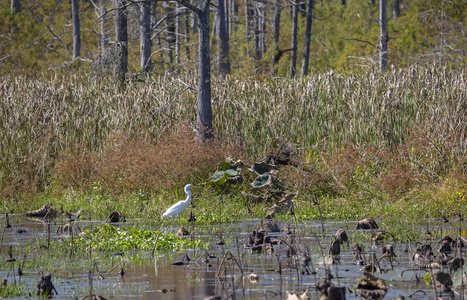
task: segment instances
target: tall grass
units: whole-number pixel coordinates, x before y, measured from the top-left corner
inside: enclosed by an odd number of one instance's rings
[[[277,138],[285,138],[300,146],[309,147],[323,140],[340,144],[350,142],[357,144],[368,144],[380,147],[393,147],[403,141],[412,130],[420,128],[429,136],[446,139],[453,135],[458,139],[452,153],[464,154],[466,150],[466,77],[464,72],[430,69],[418,69],[414,68],[380,74],[371,73],[364,75],[339,75],[331,73],[300,80],[277,78],[259,81],[237,80],[216,84],[214,93],[216,97],[214,101],[218,131],[233,133],[238,129],[250,149],[261,153]]]
[[[299,79],[275,78],[242,78],[238,76],[222,79],[212,79],[213,94],[214,129],[219,139],[229,138],[242,146],[251,157],[259,157],[283,140],[291,141],[297,149],[318,148],[323,142],[338,148],[347,143],[358,145],[369,145],[377,149],[393,150],[415,132],[439,148],[439,162],[454,167],[467,153],[467,77],[465,71],[416,67],[408,69],[391,71],[386,73],[350,74],[343,75],[331,73]],[[42,80],[23,76],[0,78],[0,144],[1,148],[0,189],[3,197],[18,197],[26,190],[33,193],[44,189],[49,182],[59,153],[78,145],[90,152],[99,153],[108,142],[121,135],[155,144],[163,136],[175,131],[179,123],[192,124],[196,118],[196,93],[188,87],[196,87],[196,77],[188,72],[176,78],[162,76],[151,78],[147,83],[129,82],[125,91],[119,91],[111,81],[71,76]]]

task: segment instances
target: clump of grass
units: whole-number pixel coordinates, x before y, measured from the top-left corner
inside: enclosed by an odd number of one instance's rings
[[[26,293],[27,287],[26,283],[22,282],[18,283],[8,282],[7,286],[0,285],[0,297],[5,298],[19,297],[25,295]],[[12,281],[11,278],[10,281]]]
[[[85,251],[90,248],[96,251],[110,251],[133,250],[152,250],[155,244],[157,250],[172,250],[187,249],[194,246],[197,248],[207,246],[199,240],[184,239],[174,236],[173,233],[166,234],[155,231],[132,228],[127,229],[119,228],[118,229],[111,225],[104,225],[91,230],[87,230],[81,233],[73,242],[76,249]],[[67,244],[62,246],[66,248]]]
[[[61,187],[71,187],[76,189],[85,188],[97,185],[102,192],[115,195],[124,194],[129,194],[140,191],[157,191],[182,186],[188,182],[198,182],[206,179],[219,163],[223,161],[228,154],[235,152],[234,148],[225,145],[215,140],[203,144],[195,141],[195,132],[181,125],[176,132],[168,132],[156,142],[151,142],[142,138],[132,139],[123,135],[116,135],[108,140],[100,152],[90,152],[82,151],[82,147],[76,147],[76,150],[66,150],[60,154],[54,170],[56,181]]]

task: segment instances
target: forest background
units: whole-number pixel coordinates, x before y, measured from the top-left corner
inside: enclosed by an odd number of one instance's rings
[[[279,177],[285,188],[302,192],[310,197],[327,197],[341,204],[379,200],[385,202],[440,199],[432,209],[459,208],[466,196],[466,54],[467,49],[466,24],[467,4],[465,0],[408,1],[404,0],[310,1],[305,2],[232,0],[188,2],[184,1],[31,1],[13,0],[1,2],[0,18],[1,132],[0,193],[4,210],[25,211],[33,200],[64,196],[73,207],[73,200],[89,197],[133,198],[150,203],[163,191],[192,182],[205,182],[227,155],[253,161],[269,153],[287,148],[295,154],[298,165],[286,167]],[[196,118],[196,93],[199,53],[199,8],[205,5],[210,8],[209,33],[212,76],[213,131],[216,138],[209,146],[193,143],[193,128]],[[383,42],[387,42],[387,65],[381,61]],[[381,21],[381,3],[385,3],[387,23]],[[128,37],[118,36],[125,27]]]

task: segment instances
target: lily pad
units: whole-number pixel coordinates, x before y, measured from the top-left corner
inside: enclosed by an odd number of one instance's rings
[[[258,163],[254,163],[249,169],[251,171],[257,174],[257,175],[261,175],[269,173],[276,173],[278,170],[277,166],[262,162],[256,162]]]
[[[467,265],[464,264],[464,260],[461,258],[455,258],[452,264],[453,268],[452,279],[452,286],[457,289],[464,287],[464,289],[467,284]]]
[[[334,264],[334,260],[333,257],[328,255],[324,256],[323,256],[319,254],[315,254],[310,257],[312,261],[313,265],[319,266],[323,266],[330,265]]]
[[[257,177],[254,182],[250,183],[251,188],[254,189],[260,189],[270,185],[272,185],[273,180],[271,175],[267,173]]]
[[[229,177],[233,176],[237,176],[239,173],[237,170],[233,169],[229,169],[225,170],[217,171],[218,172],[214,173],[210,181],[217,184],[221,184]]]

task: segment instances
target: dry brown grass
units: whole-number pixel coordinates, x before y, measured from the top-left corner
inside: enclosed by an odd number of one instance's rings
[[[385,195],[389,199],[398,199],[415,189],[421,190],[443,185],[447,182],[454,182],[454,180],[445,181],[447,177],[456,177],[455,186],[442,188],[448,190],[464,190],[464,182],[466,177],[467,158],[463,156],[450,157],[454,149],[459,146],[455,136],[439,140],[440,134],[434,133],[428,135],[426,130],[418,128],[411,132],[403,142],[392,149],[388,148],[371,146],[367,144],[358,145],[349,142],[344,145],[330,145],[325,142],[314,148],[308,150],[300,160],[306,162],[299,168],[286,167],[281,177],[287,184],[302,192],[312,191],[316,194],[336,196],[343,196],[347,198],[361,198]]]
[[[58,161],[54,169],[54,175],[58,184],[62,187],[82,188],[87,189],[92,185],[97,186],[106,193],[115,194],[121,194],[138,191],[155,191],[178,186],[182,186],[188,182],[206,180],[217,166],[226,156],[236,153],[238,149],[215,140],[204,143],[195,142],[195,133],[187,127],[179,126],[177,131],[165,133],[157,143],[140,138],[133,138],[120,134],[115,134],[109,139],[100,152],[87,153],[80,147],[76,147],[72,150],[66,150],[60,154]]]

